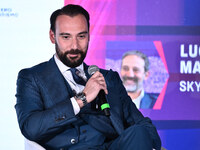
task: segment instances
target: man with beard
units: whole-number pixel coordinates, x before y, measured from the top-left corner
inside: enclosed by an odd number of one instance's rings
[[[85,150],[89,149],[102,150],[108,149],[113,150],[149,150],[153,148],[157,149],[161,149],[161,142],[158,134],[150,119],[143,116],[132,102],[125,89],[120,79],[119,75],[115,72],[101,69],[93,74],[88,74],[88,66],[83,61],[87,53],[89,41],[89,14],[85,9],[78,5],[68,5],[52,13],[50,20],[51,26],[49,34],[51,42],[55,44],[56,54],[48,61],[27,69],[24,69],[19,72],[17,83],[17,102],[15,106],[19,124],[22,134],[28,139],[36,142],[48,150],[78,150],[82,149]],[[106,94],[106,98],[108,102],[109,115],[105,115],[101,108],[101,100],[98,95],[101,90]]]
[[[149,61],[146,55],[139,51],[127,51],[122,57],[121,70],[120,72],[123,83],[128,93],[128,94],[137,107],[138,108],[146,109],[150,108],[154,108],[153,107],[157,99],[159,94],[157,93],[148,93],[144,92],[143,86],[144,80],[147,80],[149,76]]]

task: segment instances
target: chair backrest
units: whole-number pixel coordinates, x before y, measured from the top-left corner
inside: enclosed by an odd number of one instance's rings
[[[37,143],[33,141],[31,141],[25,138],[24,143],[25,141],[25,150],[46,150],[46,149],[42,147],[42,146]]]

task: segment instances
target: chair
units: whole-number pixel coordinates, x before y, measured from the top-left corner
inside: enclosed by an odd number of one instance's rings
[[[25,150],[46,150],[46,149],[42,147],[42,146],[37,143],[33,141],[31,141],[25,138]],[[167,150],[165,148],[161,147],[161,150]],[[155,150],[154,148],[153,150]]]
[[[46,150],[46,149],[42,147],[42,146],[37,143],[33,141],[31,141],[25,138],[24,140],[25,144],[25,150]]]

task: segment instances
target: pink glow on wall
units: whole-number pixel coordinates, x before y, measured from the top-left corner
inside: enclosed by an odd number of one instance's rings
[[[161,41],[154,41],[154,46],[155,44],[156,49],[158,52],[158,53],[160,56],[164,64],[165,68],[167,71],[169,73],[166,61],[163,48]]]
[[[164,86],[155,104],[153,108],[154,109],[161,109],[163,102],[166,90],[168,82],[168,78],[167,81],[166,81]]]
[[[80,5],[86,9],[89,12],[90,16],[90,42],[88,52],[85,61],[88,65],[95,64],[102,68],[106,67],[105,66],[105,54],[106,38],[103,33],[104,29],[107,26],[105,25],[111,24],[116,22],[115,19],[116,4],[116,0],[95,0],[88,2],[89,1],[77,0],[65,0],[64,5],[71,4],[76,4]]]
[[[169,74],[167,65],[164,53],[163,47],[161,41],[154,41],[154,44],[159,55],[160,55],[161,59],[163,62],[166,70],[168,74]],[[154,106],[153,109],[161,109],[163,102],[165,93],[167,86],[169,77],[166,81],[164,86]]]

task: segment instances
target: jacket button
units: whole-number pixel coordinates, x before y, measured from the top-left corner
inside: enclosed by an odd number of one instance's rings
[[[76,143],[75,139],[71,139],[71,144],[75,144]]]

